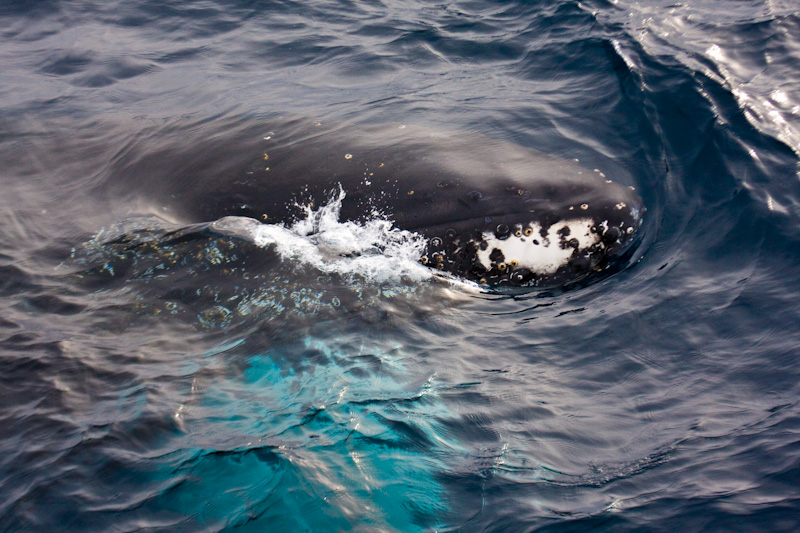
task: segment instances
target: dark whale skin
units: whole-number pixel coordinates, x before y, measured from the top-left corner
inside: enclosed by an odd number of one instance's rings
[[[139,191],[138,200],[157,204],[153,208],[185,223],[209,222],[227,216],[246,216],[270,223],[289,223],[303,215],[302,205],[323,205],[341,188],[346,195],[342,202],[341,219],[359,221],[381,214],[393,220],[397,227],[417,232],[429,240],[423,262],[432,267],[490,286],[506,285],[548,287],[573,283],[608,267],[625,254],[636,241],[645,209],[634,188],[616,183],[599,172],[516,145],[470,133],[442,134],[400,125],[328,125],[307,119],[266,121],[262,124],[238,122],[199,124],[191,131],[167,128],[138,145],[115,162],[116,181],[128,191]],[[556,258],[545,265],[536,254]]]

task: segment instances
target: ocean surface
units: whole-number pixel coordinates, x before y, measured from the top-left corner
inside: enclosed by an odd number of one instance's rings
[[[798,531],[800,526],[800,7],[794,0],[379,1],[341,0],[292,1],[4,0],[0,10],[0,531]],[[308,207],[294,225],[259,222],[250,239],[211,219],[203,230],[181,225],[130,170],[143,161],[152,168],[213,138],[223,146],[238,126],[270,133],[275,117],[309,117],[322,123],[393,124],[490,137],[595,168],[636,188],[648,208],[637,249],[618,272],[574,288],[502,292],[443,278],[418,262],[420,241],[381,217],[356,223],[337,219],[338,199]],[[193,187],[188,169],[167,186]],[[221,162],[239,155],[224,148],[208,156]]]

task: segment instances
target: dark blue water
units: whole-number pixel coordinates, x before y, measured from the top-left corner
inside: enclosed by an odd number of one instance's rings
[[[795,531],[800,522],[800,9],[790,0],[407,2],[322,1],[310,2],[8,2],[0,6],[0,391],[0,530],[11,531],[452,531],[590,530]],[[624,269],[580,288],[511,294],[479,292],[425,275],[383,240],[366,265],[347,258],[316,260],[220,233],[192,232],[136,201],[148,192],[134,180],[121,185],[118,172],[166,147],[178,154],[210,139],[227,140],[234,125],[256,126],[280,115],[310,117],[325,122],[408,124],[433,130],[478,133],[629,177],[648,207],[640,244]]]

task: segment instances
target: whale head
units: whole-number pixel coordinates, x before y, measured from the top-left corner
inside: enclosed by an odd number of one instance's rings
[[[450,219],[440,224],[427,224],[417,229],[428,238],[428,245],[421,260],[425,265],[492,287],[550,287],[567,285],[579,282],[622,263],[638,238],[645,211],[642,200],[632,188],[613,183],[601,174],[578,170],[580,179],[557,181],[543,187],[534,181],[527,189],[516,185],[467,191],[454,201],[460,215],[449,214]]]
[[[116,161],[113,172],[123,191],[133,190],[157,202],[178,221],[189,223],[209,222],[227,216],[245,216],[270,223],[289,224],[306,215],[303,206],[323,206],[335,191],[344,190],[340,219],[361,222],[379,213],[391,218],[397,228],[422,234],[428,243],[421,260],[425,265],[488,286],[553,287],[576,283],[623,262],[638,239],[645,211],[641,197],[631,188],[631,176],[614,175],[614,183],[599,171],[586,169],[576,162],[542,154],[528,148],[473,133],[450,134],[434,133],[423,127],[372,125],[323,126],[304,118],[261,125],[239,120],[216,125],[210,134],[187,143],[181,129],[168,137],[154,136],[152,142]]]

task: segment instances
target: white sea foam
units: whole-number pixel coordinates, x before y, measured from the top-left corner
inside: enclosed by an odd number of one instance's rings
[[[289,227],[279,224],[263,224],[253,218],[230,216],[211,223],[211,229],[216,232],[249,241],[261,247],[272,246],[284,260],[289,260],[310,266],[324,273],[352,276],[378,283],[404,280],[417,282],[431,279],[435,274],[419,262],[426,245],[425,238],[415,233],[393,227],[392,222],[377,215],[364,222],[340,221],[339,217],[345,193],[341,191],[325,205],[317,209],[304,206],[306,216]]]

